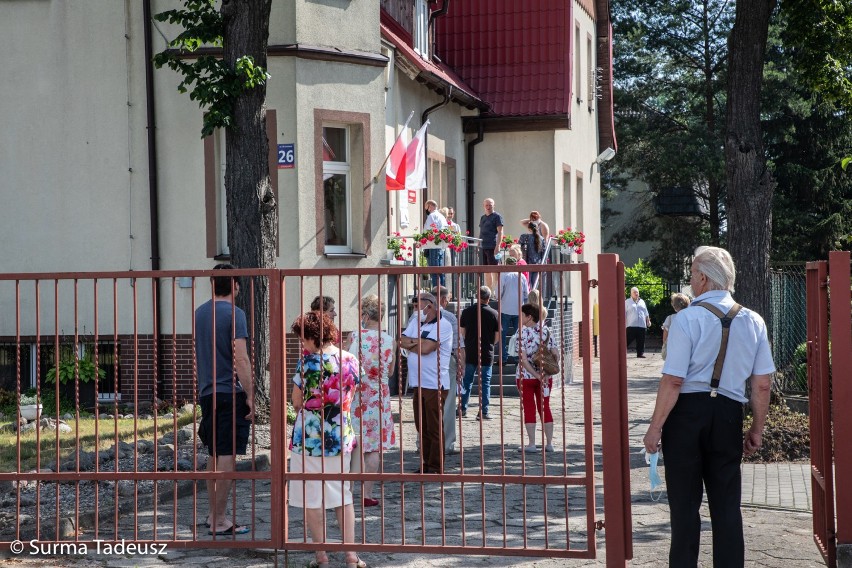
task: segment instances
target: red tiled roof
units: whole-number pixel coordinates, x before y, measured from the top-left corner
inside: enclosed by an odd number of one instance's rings
[[[528,0],[512,2],[489,0],[465,0],[451,3],[447,14],[436,20],[438,56],[458,73],[491,107],[491,116],[568,116],[571,108],[571,54],[572,2],[564,0]]]
[[[478,107],[483,109],[488,108],[472,88],[448,66],[438,61],[427,61],[415,52],[410,42],[410,37],[382,10],[380,27],[382,37],[391,42],[402,56],[420,70],[417,79],[437,89],[446,90],[452,87],[451,99],[470,108]]]

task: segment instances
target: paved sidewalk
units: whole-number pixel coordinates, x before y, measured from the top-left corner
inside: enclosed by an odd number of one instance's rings
[[[744,464],[743,509],[747,547],[747,566],[780,567],[825,566],[813,542],[809,470],[807,464]],[[631,443],[631,476],[634,553],[633,566],[666,566],[670,526],[665,492],[657,503],[649,495],[648,469],[639,450],[653,407],[662,364],[658,354],[649,353],[645,360],[628,356],[629,395],[629,432]],[[427,503],[422,515],[398,508],[400,493],[397,484],[386,483],[384,519],[373,509],[362,519],[360,507],[356,507],[356,540],[362,537],[362,522],[372,527],[366,536],[374,543],[377,537],[371,533],[379,523],[390,536],[404,526],[408,535],[428,535],[430,544],[439,542],[443,530],[454,535],[462,509],[457,484],[429,484],[407,483],[404,490],[406,502]],[[3,563],[8,566],[173,566],[184,565],[245,567],[262,566],[303,566],[313,558],[309,552],[279,553],[277,558],[265,551],[203,549],[199,550],[169,550],[167,555],[114,557],[11,557]],[[521,502],[520,491],[484,494],[478,483],[465,488],[467,534],[494,537],[515,538],[518,527],[526,522],[530,539],[540,539],[543,521],[526,506],[534,502],[536,488],[528,486]],[[598,533],[597,560],[536,559],[507,556],[464,556],[387,553],[362,555],[371,565],[416,568],[487,566],[514,566],[542,568],[604,566],[606,550],[605,531]],[[466,463],[479,464],[478,436],[483,435],[484,458],[491,467],[517,467],[519,434],[506,426],[520,419],[517,399],[505,398],[502,409],[507,435],[501,439],[499,421],[493,421],[486,427],[471,418],[462,422]],[[258,537],[269,532],[269,481],[255,483],[254,520]],[[178,530],[181,539],[192,534],[191,511],[206,511],[206,494],[199,490],[195,503],[192,497],[180,498],[178,508],[183,516]],[[702,509],[703,521],[701,565],[712,566],[709,514],[706,505]],[[603,500],[600,490],[600,421],[595,423],[595,449],[598,486],[595,519],[603,519]],[[579,415],[583,384],[565,387],[568,417]],[[574,539],[584,539],[584,517],[575,518],[573,509],[567,520],[562,512],[562,522]],[[152,515],[141,514],[122,521],[138,525],[140,538],[152,538]],[[413,430],[406,403],[403,407],[404,432],[403,448],[413,447]],[[596,363],[593,380],[594,416],[600,418],[599,386]],[[577,440],[578,421],[573,419],[565,423],[568,442]],[[542,473],[540,457],[537,465],[530,459],[526,471]],[[566,442],[569,464],[580,450]],[[343,566],[343,554],[331,554],[332,566]],[[405,451],[405,470],[414,464],[415,454]],[[560,455],[557,464],[547,461],[548,472],[562,463]],[[581,495],[572,502],[581,508],[585,500]],[[548,514],[551,519],[561,514],[556,506]],[[249,520],[243,507],[239,513],[241,522]],[[505,528],[502,524],[503,508],[509,513]],[[296,517],[292,531],[302,530]],[[485,507],[486,519],[478,512],[476,507]],[[170,515],[173,507],[167,504],[165,514]],[[574,373],[579,384],[580,368]],[[550,502],[552,497],[550,489],[545,499]],[[499,409],[499,399],[491,409]]]

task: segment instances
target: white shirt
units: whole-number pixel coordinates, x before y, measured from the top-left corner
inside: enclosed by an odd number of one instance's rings
[[[529,289],[526,279],[516,272],[506,272],[500,274],[499,288],[500,313],[515,316],[519,316],[521,304],[527,301]],[[520,305],[518,290],[519,286],[521,290],[520,297]]]
[[[713,290],[696,297],[691,306],[680,311],[672,322],[667,341],[667,358],[663,367],[663,373],[683,378],[682,393],[709,392],[713,370],[721,342],[721,323],[718,317],[705,308],[694,304],[700,302],[713,305],[726,314],[735,303],[729,292]],[[745,382],[753,375],[772,374],[775,370],[765,324],[760,315],[743,307],[731,324],[726,355],[718,390],[719,394],[743,403],[749,401],[745,396]]]
[[[625,300],[625,309],[626,327],[636,327],[647,328],[646,323],[649,313],[645,303],[641,298],[637,301],[633,301],[632,297]]]
[[[437,209],[430,213],[427,217],[425,221],[423,230],[425,231],[431,228],[433,224],[436,225],[437,229],[440,230],[448,226],[448,224],[445,217]]]
[[[402,335],[412,338],[426,338],[440,342],[439,349],[424,355],[420,355],[414,351],[409,351],[407,358],[408,366],[408,385],[414,387],[421,385],[425,388],[438,390],[438,372],[440,363],[440,389],[449,389],[449,370],[453,339],[453,327],[448,320],[441,318],[429,323],[419,323],[418,319],[414,318],[410,321]]]

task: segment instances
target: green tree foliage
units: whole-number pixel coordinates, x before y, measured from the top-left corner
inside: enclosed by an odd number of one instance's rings
[[[828,101],[835,102],[846,108],[852,107],[852,3],[847,1],[829,0],[783,0],[781,6],[790,25],[786,31],[786,42],[795,48],[795,65],[802,74],[802,81],[807,89],[821,93]]]
[[[837,241],[852,231],[852,177],[842,171],[838,164],[852,146],[852,118],[833,100],[813,91],[806,72],[797,65],[798,49],[791,47],[789,18],[783,9],[770,29],[764,74],[764,92],[763,109],[766,146],[769,165],[774,171],[777,184],[773,202],[772,260],[802,261],[826,258],[828,252],[838,247]]]
[[[169,48],[153,57],[156,68],[166,66],[181,74],[183,78],[177,89],[182,93],[186,93],[204,109],[202,137],[210,136],[216,128],[231,127],[237,97],[244,92],[266,83],[269,76],[263,67],[256,65],[253,57],[245,55],[238,58],[233,69],[221,57],[212,55],[199,55],[192,59],[187,59],[185,54],[195,52],[203,46],[222,47],[225,22],[223,15],[214,8],[215,0],[185,0],[184,8],[165,11],[154,15],[155,20],[181,26],[185,30],[169,43]]]
[[[625,213],[632,217],[606,244],[623,247],[642,241],[654,243],[646,262],[667,280],[679,281],[684,278],[684,264],[698,245],[711,243],[718,244],[723,240],[726,219],[723,146],[727,47],[727,37],[732,26],[733,10],[730,2],[719,0],[705,2],[648,0],[615,0],[613,4],[616,76],[614,91],[617,125],[621,143],[619,158],[612,163],[622,177],[639,180],[647,184],[647,191],[631,186],[633,206]],[[671,202],[668,192],[676,189],[699,210],[665,211],[658,206]]]
[[[640,297],[644,299],[649,306],[657,306],[665,297],[665,286],[661,277],[656,274],[650,266],[640,258],[632,267],[625,267],[625,298],[630,296],[630,291],[633,286],[639,289]]]

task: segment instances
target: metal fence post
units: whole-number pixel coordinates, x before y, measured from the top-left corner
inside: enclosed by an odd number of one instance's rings
[[[834,454],[834,475],[837,480],[852,479],[852,415],[848,410],[852,405],[852,377],[849,373],[852,363],[852,294],[850,290],[850,252],[846,251],[829,252],[830,317],[831,333],[830,355],[831,373],[832,416],[834,424],[833,430]],[[835,487],[836,537],[837,558],[839,566],[852,566],[852,486],[848,483],[837,483]]]
[[[624,267],[615,254],[600,254],[598,258],[599,290],[601,323],[600,348],[601,412],[602,447],[604,475],[604,506],[606,537],[606,567],[626,566],[627,560],[632,559],[632,516],[631,509],[627,399],[626,347],[624,302]]]

